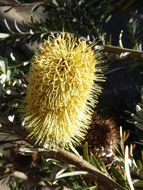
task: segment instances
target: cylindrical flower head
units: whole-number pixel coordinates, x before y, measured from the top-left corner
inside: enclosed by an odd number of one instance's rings
[[[36,143],[45,145],[51,148],[55,146],[66,147],[72,146],[78,144],[84,137],[90,124],[94,106],[97,101],[96,99],[101,90],[95,82],[100,76],[96,72],[97,56],[91,45],[87,44],[86,40],[74,37],[69,34],[61,33],[49,37],[37,52],[31,61],[31,65],[29,73],[29,84],[27,90],[27,95],[25,101],[25,126],[29,132],[29,136],[35,139]]]

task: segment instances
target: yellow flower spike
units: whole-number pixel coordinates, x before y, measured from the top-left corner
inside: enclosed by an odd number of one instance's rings
[[[56,146],[69,148],[79,144],[81,140],[83,140],[87,132],[87,130],[91,122],[91,117],[93,113],[97,96],[101,91],[100,87],[95,83],[101,76],[96,75],[97,69],[96,67],[97,63],[97,56],[95,52],[85,39],[78,39],[68,34],[63,33],[59,34],[51,35],[40,48],[32,59],[29,74],[29,83],[26,97],[24,101],[25,106],[24,111],[25,115],[24,117],[25,127],[29,132],[29,137],[34,138],[36,143],[41,144],[49,148],[52,148]]]

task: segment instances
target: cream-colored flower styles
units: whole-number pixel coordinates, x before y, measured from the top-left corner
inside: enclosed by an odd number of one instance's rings
[[[74,37],[69,34],[61,33],[59,34],[51,35],[40,48],[32,59],[29,75],[29,84],[27,90],[27,95],[25,100],[25,110],[24,108],[25,116],[25,127],[29,132],[29,136],[35,139],[36,143],[42,144],[50,148],[57,146],[65,148],[78,144],[84,137],[90,124],[93,111],[96,101],[96,96],[100,93],[101,89],[95,84],[96,76],[96,66],[97,62],[96,53],[89,44],[87,44],[86,40]]]

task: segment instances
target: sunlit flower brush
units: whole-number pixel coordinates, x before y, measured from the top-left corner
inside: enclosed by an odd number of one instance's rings
[[[86,134],[91,121],[92,114],[96,103],[97,103],[97,96],[101,93],[101,88],[95,82],[103,80],[103,75],[98,74],[98,69],[96,68],[97,62],[97,54],[93,48],[93,44],[88,44],[85,39],[77,38],[69,34],[62,33],[51,35],[40,48],[32,59],[29,74],[29,84],[27,90],[27,95],[25,101],[25,106],[24,110],[25,114],[24,125],[29,132],[29,137],[34,138],[36,143],[41,144],[50,148],[57,146],[69,148],[79,144]]]

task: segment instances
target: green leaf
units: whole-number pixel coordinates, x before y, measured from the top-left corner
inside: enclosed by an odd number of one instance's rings
[[[126,184],[124,178],[120,172],[114,167],[112,165],[111,170],[113,177],[117,182],[118,183],[124,187],[126,187]]]
[[[143,189],[143,180],[139,180],[141,179],[137,180],[134,180],[133,185],[134,183],[134,187]]]
[[[97,159],[92,155],[90,157],[90,161],[92,164],[93,165],[98,169],[101,171],[103,171],[102,168],[103,168],[101,163],[99,163]]]
[[[137,160],[136,163],[140,171],[141,169],[142,171],[142,162],[139,160]]]
[[[84,144],[83,149],[83,155],[85,160],[89,162],[89,158],[88,149],[88,143],[87,140]]]
[[[141,151],[141,155],[142,161],[143,163],[143,151]]]
[[[5,67],[3,68],[5,68],[4,73],[7,74],[8,66],[8,59],[6,57],[4,60]]]
[[[7,63],[6,59],[4,60],[0,60],[0,70],[1,70],[3,74],[7,74]]]

